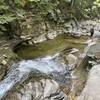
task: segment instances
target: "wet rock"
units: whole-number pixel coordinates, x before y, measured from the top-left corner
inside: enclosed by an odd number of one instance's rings
[[[34,43],[32,41],[28,41],[28,43],[29,45],[33,45]]]
[[[17,57],[13,52],[11,49],[10,42],[3,39],[3,41],[1,38],[0,43],[0,82],[2,78],[3,79],[9,67],[8,65],[10,65],[14,60],[14,59],[18,58]]]
[[[20,36],[21,39],[25,39],[27,37],[24,36]]]
[[[73,47],[70,53],[72,53],[70,54],[77,53],[79,50],[75,48],[74,49]]]
[[[94,37],[99,38],[100,38],[100,30],[99,32],[100,28],[100,22],[97,20],[86,20],[88,21],[83,21],[79,22],[79,29],[78,29],[82,35],[89,35],[90,37],[90,30],[93,26],[94,28]]]
[[[70,55],[66,56],[66,58],[70,67],[69,66],[70,70],[74,68],[76,66],[77,62],[77,60],[78,60],[76,56],[72,54],[68,54]]]
[[[96,38],[100,38],[100,31],[95,31],[94,36]]]
[[[68,96],[67,98],[67,94],[66,96],[61,90],[60,92],[59,85],[53,80],[46,79],[42,79],[38,81],[31,81],[25,85],[23,85],[23,88],[19,91],[21,92],[17,92],[13,93],[12,92],[8,95],[10,96],[7,96],[5,100],[15,100],[15,97],[17,98],[16,100],[55,100],[57,97],[57,100],[61,99],[62,97],[62,100],[67,100]]]
[[[100,57],[100,44],[98,39],[96,42],[94,40],[95,43],[92,45],[90,47],[87,52],[87,55],[94,55],[98,60]],[[91,41],[91,43],[92,43],[92,42]]]
[[[57,31],[52,31],[54,30],[50,31],[49,31],[47,35],[48,38],[50,39],[54,39],[57,35]]]
[[[73,73],[72,73],[75,78],[76,76],[76,78],[73,82],[73,90],[72,91],[74,95],[75,93],[75,97],[76,96],[80,95],[85,85],[88,75],[89,70],[92,68],[94,64],[97,64],[96,61],[95,57],[93,56],[95,55],[91,55],[87,52],[92,49],[90,48],[94,45],[96,44],[91,41],[87,41],[89,42],[87,44],[89,45],[85,47],[84,52],[82,50],[83,54],[82,55],[84,56],[80,56],[80,54],[79,54],[77,62],[77,66]]]
[[[78,98],[77,100],[100,100],[100,87],[99,89],[100,83],[100,63],[99,65],[95,65],[90,71],[86,85],[82,93]]]
[[[41,35],[38,37],[34,38],[33,42],[34,40],[34,43],[39,43],[47,40],[45,36],[45,34],[42,35]]]

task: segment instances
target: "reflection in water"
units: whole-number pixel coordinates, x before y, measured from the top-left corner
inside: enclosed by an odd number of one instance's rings
[[[64,35],[59,35],[61,36],[57,36],[55,39],[42,42],[43,43],[38,43],[34,45],[24,45],[23,43],[19,44],[14,48],[14,52],[21,58],[27,59],[31,59],[39,57],[42,57],[48,55],[54,54],[58,52],[60,52],[65,49],[68,48],[66,49],[73,48],[79,48],[79,49],[85,46],[86,44],[84,43],[86,39],[87,38],[77,37],[78,38],[73,37],[69,36],[71,37]]]

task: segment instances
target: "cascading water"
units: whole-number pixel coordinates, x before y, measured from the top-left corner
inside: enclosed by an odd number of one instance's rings
[[[12,65],[11,68],[8,73],[4,80],[1,82],[0,83],[0,100],[5,96],[6,96],[9,91],[12,90],[14,86],[17,86],[26,80],[30,75],[36,77],[43,77],[43,76],[45,77],[54,79],[57,83],[58,82],[59,85],[62,86],[67,83],[68,79],[69,81],[70,79],[71,78],[69,73],[66,67],[67,66],[63,64],[58,61],[58,55],[60,54],[57,54],[53,56],[48,56],[44,58],[40,58],[33,60],[24,60],[19,62]]]

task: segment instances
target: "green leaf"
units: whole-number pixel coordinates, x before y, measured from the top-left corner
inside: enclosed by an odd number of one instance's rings
[[[9,7],[8,6],[0,5],[0,10],[7,10]]]
[[[12,15],[3,15],[1,16],[0,17],[0,24],[7,24],[7,23],[12,21],[17,18]]]

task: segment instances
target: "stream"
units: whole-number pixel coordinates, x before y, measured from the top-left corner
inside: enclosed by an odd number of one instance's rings
[[[22,85],[21,84],[26,82],[30,77],[34,79],[32,80],[38,79],[36,80],[42,79],[46,79],[55,81],[58,85],[57,90],[56,92],[52,94],[52,90],[48,95],[43,96],[44,94],[41,96],[36,97],[35,95],[30,98],[32,99],[23,99],[22,95],[19,100],[73,100],[71,94],[75,96],[75,98],[80,95],[81,95],[82,91],[85,86],[86,82],[88,82],[88,76],[89,72],[94,65],[99,64],[100,56],[100,43],[98,39],[93,41],[93,42],[86,43],[87,38],[83,37],[82,38],[78,37],[77,38],[73,37],[70,38],[65,35],[60,35],[62,36],[57,36],[55,39],[46,41],[41,43],[37,43],[36,45],[26,45],[25,43],[19,44],[14,48],[14,52],[19,56],[20,59],[21,60],[16,63],[13,64],[9,70],[5,79],[0,82],[0,100],[1,100],[7,96],[9,92],[11,92],[14,88],[15,87]],[[63,92],[61,96],[55,94],[59,94],[57,91]],[[47,92],[46,91],[45,89],[43,93]],[[35,93],[39,95],[39,93],[37,92]],[[78,99],[81,100],[85,100],[83,99]],[[65,96],[66,94],[67,96],[67,97]],[[73,68],[76,67],[75,69]]]

